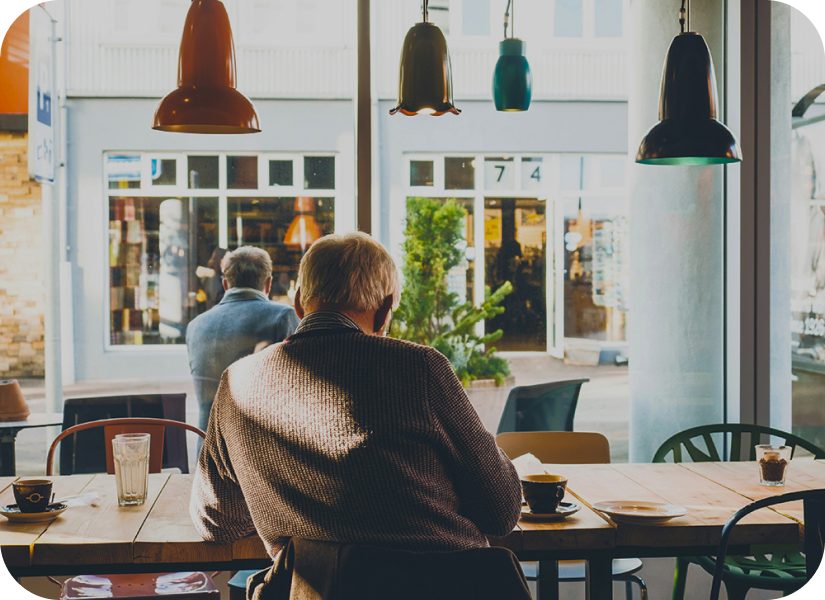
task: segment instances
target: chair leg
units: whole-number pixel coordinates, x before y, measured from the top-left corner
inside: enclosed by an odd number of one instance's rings
[[[626,592],[627,600],[632,600],[632,584],[634,583],[639,586],[640,594],[640,600],[648,600],[648,590],[645,581],[636,575],[630,574],[625,574],[621,576],[614,577],[614,581],[622,581],[626,582]]]
[[[684,600],[687,575],[690,561],[682,557],[677,557],[674,576],[674,581],[672,593],[672,600]]]
[[[750,589],[749,587],[739,584],[733,584],[725,581],[725,587],[727,594],[728,600],[745,600],[746,597]]]
[[[629,580],[625,582],[626,596],[626,600],[633,600],[633,593],[632,584]]]

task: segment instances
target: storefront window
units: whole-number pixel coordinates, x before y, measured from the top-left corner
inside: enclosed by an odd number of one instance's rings
[[[273,261],[272,299],[291,304],[300,258],[315,240],[334,231],[335,209],[335,156],[271,157],[255,155],[175,155],[155,156],[151,152],[131,155],[111,154],[104,156],[108,181],[109,193],[109,339],[111,347],[185,343],[186,326],[193,318],[215,305],[222,295],[220,261],[227,251],[245,244],[266,249]],[[305,174],[297,189],[294,185],[295,162]],[[180,165],[184,165],[189,174],[185,182],[177,177]],[[193,196],[191,190],[210,190],[204,196]],[[279,196],[261,192],[278,187]]]

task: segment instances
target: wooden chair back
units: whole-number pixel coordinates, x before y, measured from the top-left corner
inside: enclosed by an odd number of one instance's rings
[[[165,427],[173,427],[194,432],[205,439],[205,433],[197,427],[178,421],[163,419],[141,418],[119,418],[117,419],[106,419],[84,423],[70,427],[59,434],[52,443],[47,454],[46,475],[53,476],[54,455],[58,446],[63,439],[79,431],[101,427],[103,428],[107,473],[114,474],[114,464],[111,440],[117,435],[123,433],[149,433],[151,437],[150,446],[149,473],[159,473],[162,467],[163,445]]]
[[[610,452],[609,441],[603,434],[592,432],[539,431],[535,432],[513,432],[501,433],[496,436],[496,443],[511,460],[527,453],[531,453],[543,463],[570,464],[601,464],[610,463]]]

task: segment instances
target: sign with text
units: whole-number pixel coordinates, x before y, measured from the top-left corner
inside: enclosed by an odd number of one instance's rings
[[[30,57],[29,82],[29,174],[40,182],[53,182],[55,174],[55,138],[56,94],[54,88],[54,70],[55,66],[54,49],[54,23],[47,13],[38,5],[30,9]]]

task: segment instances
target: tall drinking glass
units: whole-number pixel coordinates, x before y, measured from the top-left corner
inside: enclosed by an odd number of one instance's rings
[[[150,443],[150,435],[145,433],[119,434],[112,440],[116,486],[117,484],[118,506],[142,505],[147,498]]]

